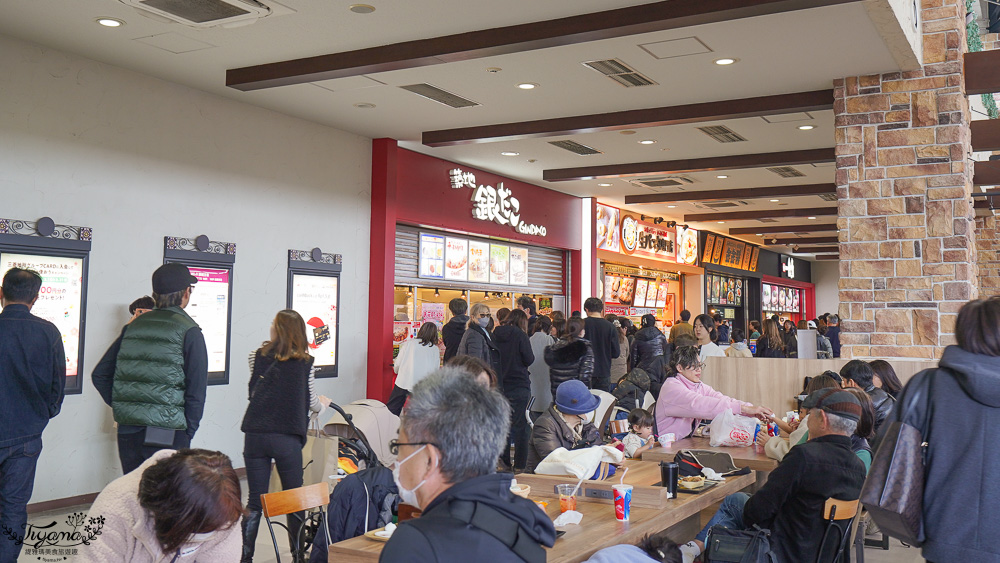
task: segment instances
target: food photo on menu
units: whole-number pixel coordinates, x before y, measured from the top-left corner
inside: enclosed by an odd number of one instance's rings
[[[644,279],[636,279],[635,296],[633,300],[633,305],[636,307],[645,307],[647,301],[646,294],[650,280]]]
[[[469,253],[467,240],[448,237],[446,242],[445,263],[445,275],[446,279],[464,281],[468,279],[468,263]]]
[[[684,264],[693,265],[698,261],[697,244],[698,231],[691,229],[684,229],[678,226],[677,254],[676,255],[677,262]]]
[[[596,232],[597,238],[596,245],[598,249],[606,250],[614,252],[620,252],[620,237],[618,220],[619,214],[619,210],[615,208],[599,204],[598,203],[596,211]]]

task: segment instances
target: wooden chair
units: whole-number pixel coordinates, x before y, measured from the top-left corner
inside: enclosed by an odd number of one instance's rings
[[[825,503],[823,517],[827,525],[818,550],[816,563],[838,563],[843,560],[849,547],[852,534],[851,529],[857,519],[860,509],[860,500],[845,501],[829,498]],[[825,548],[831,537],[837,537],[836,548],[831,559],[824,561]]]
[[[285,528],[291,536],[291,530],[284,524],[280,522],[272,522],[271,518],[291,514],[295,517],[294,513],[322,507],[329,504],[330,496],[330,490],[326,482],[311,485],[283,491],[261,495],[262,512],[269,529],[275,550],[276,561],[280,563],[279,549],[273,529],[273,523]],[[293,556],[293,560],[297,560],[297,554],[304,553],[305,546],[296,545],[300,538],[290,538],[290,546]],[[319,525],[325,528],[325,510],[320,509],[319,514]]]
[[[607,426],[613,406],[617,401],[616,397],[610,393],[600,390],[591,390],[591,393],[599,398],[600,402],[595,411],[594,419],[594,423],[597,427],[602,437],[606,435],[606,430]]]

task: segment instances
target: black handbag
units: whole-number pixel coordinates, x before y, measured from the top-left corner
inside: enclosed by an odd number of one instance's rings
[[[704,563],[776,563],[777,559],[770,546],[770,531],[755,525],[751,530],[741,530],[731,529],[720,526],[713,526],[709,531],[705,544],[705,553],[703,559]]]
[[[925,481],[925,468],[930,437],[930,424],[933,412],[932,387],[937,368],[927,372],[918,385],[908,391],[907,402],[897,421],[890,423],[883,436],[862,490],[860,500],[882,532],[913,546],[920,546],[925,541],[922,503]],[[919,429],[905,422],[907,416],[919,401],[924,401],[926,408]]]

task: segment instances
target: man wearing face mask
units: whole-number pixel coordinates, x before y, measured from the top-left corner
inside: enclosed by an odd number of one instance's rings
[[[509,405],[500,392],[483,387],[461,370],[446,366],[415,385],[409,402],[402,412],[398,439],[390,443],[391,452],[399,457],[392,472],[402,501],[422,509],[422,517],[401,523],[381,552],[380,562],[428,562],[473,561],[542,563],[546,560],[545,546],[552,547],[556,533],[550,519],[530,501],[510,493],[511,475],[494,472],[498,457],[506,442],[510,421]]]

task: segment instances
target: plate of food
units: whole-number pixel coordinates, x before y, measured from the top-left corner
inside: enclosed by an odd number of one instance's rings
[[[365,537],[371,540],[381,542],[387,542],[391,537],[397,526],[390,522],[384,527],[369,531],[364,534]]]
[[[633,294],[635,286],[635,278],[622,278],[618,296],[619,302],[623,304],[631,304],[633,298]]]
[[[687,477],[683,477],[678,480],[678,492],[693,494],[699,494],[717,485],[719,483],[715,481],[710,481],[701,476],[689,476]]]

